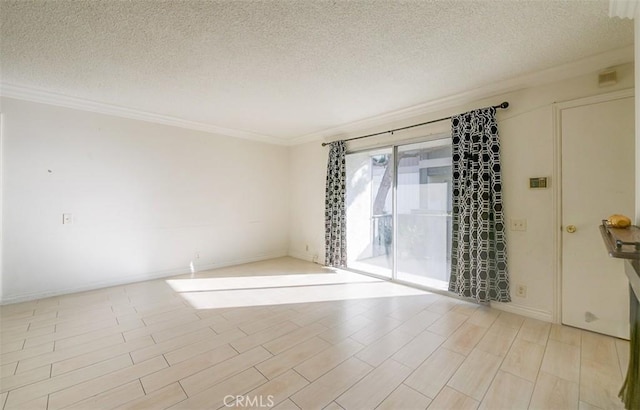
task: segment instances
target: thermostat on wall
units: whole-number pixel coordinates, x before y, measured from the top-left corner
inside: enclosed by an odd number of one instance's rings
[[[538,177],[534,178],[529,178],[529,187],[533,189],[546,188],[548,187],[548,178],[546,177]]]

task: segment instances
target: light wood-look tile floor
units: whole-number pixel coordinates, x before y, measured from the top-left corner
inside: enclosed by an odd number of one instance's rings
[[[235,407],[290,409],[613,409],[622,408],[617,396],[628,361],[628,342],[564,326],[551,324],[347,272],[336,272],[290,257],[228,268],[4,306],[1,311],[0,409],[211,409]]]

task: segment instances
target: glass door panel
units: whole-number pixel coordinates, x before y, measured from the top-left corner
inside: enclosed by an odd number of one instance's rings
[[[397,180],[397,267],[396,279],[438,289],[447,290],[449,281],[451,250],[452,174],[452,155],[450,139],[399,146],[397,150],[398,159]]]
[[[392,278],[393,258],[393,224],[392,201],[394,165],[392,148],[351,154],[346,156],[347,190],[346,196],[347,228],[347,267],[385,277]]]

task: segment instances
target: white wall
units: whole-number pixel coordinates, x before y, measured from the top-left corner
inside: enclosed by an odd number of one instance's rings
[[[345,138],[439,118],[485,106],[497,104],[505,100],[510,102],[510,108],[497,114],[502,145],[503,177],[505,209],[505,218],[527,218],[527,232],[507,231],[509,267],[511,278],[513,302],[507,305],[498,307],[542,319],[552,320],[554,312],[554,293],[557,257],[554,242],[557,227],[553,225],[557,207],[553,189],[533,190],[528,189],[528,177],[552,177],[550,183],[554,187],[554,127],[552,111],[553,103],[634,87],[634,71],[632,63],[617,67],[619,84],[611,87],[597,88],[597,72],[556,83],[526,89],[473,102],[448,110],[413,118],[376,129],[367,129],[341,136]],[[313,142],[291,148],[292,165],[291,172],[297,182],[291,186],[295,218],[291,223],[292,253],[298,255],[298,241],[304,238],[323,238],[323,182],[327,148],[321,147],[320,142]],[[450,127],[447,121],[432,125],[413,129],[408,132],[398,132],[393,136],[377,137],[350,143],[348,149],[358,149],[368,146],[382,146],[393,140],[398,141],[428,136],[435,138]],[[527,298],[519,298],[514,295],[515,285],[527,285]],[[323,251],[318,250],[322,261]]]
[[[198,269],[286,255],[288,246],[289,173],[288,148],[133,120],[5,98],[2,102],[3,124],[3,183],[2,302],[7,302],[190,271],[189,264],[193,260]],[[73,225],[62,225],[62,213],[73,213]],[[195,252],[200,252],[200,260],[194,260]]]
[[[326,174],[328,147],[321,147],[319,142],[311,144],[298,145],[289,148],[290,195],[289,236],[289,255],[294,257],[311,261],[324,262],[324,210]]]

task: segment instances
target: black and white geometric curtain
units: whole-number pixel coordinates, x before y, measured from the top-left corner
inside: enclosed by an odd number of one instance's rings
[[[345,205],[346,183],[345,155],[346,151],[346,145],[344,141],[337,141],[330,144],[326,181],[325,212],[325,265],[335,267],[346,267],[347,262],[346,247],[346,210]]]
[[[503,210],[500,156],[500,145],[494,107],[489,107],[457,115],[452,117],[453,173],[453,213],[452,220],[453,228],[451,270],[449,290],[465,297],[473,298],[480,302],[498,301],[509,302],[510,297]]]

